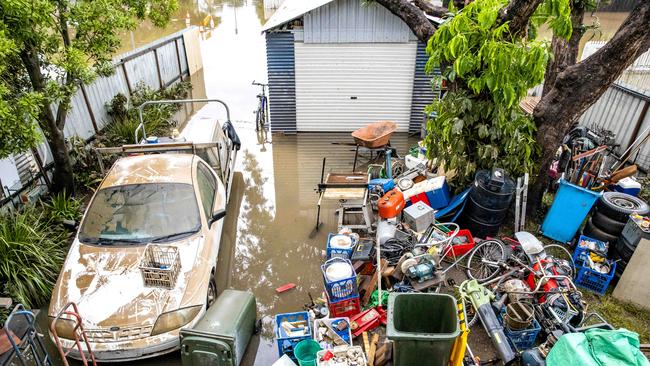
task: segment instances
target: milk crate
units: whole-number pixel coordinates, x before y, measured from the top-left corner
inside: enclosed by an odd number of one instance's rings
[[[139,266],[145,286],[152,287],[162,287],[168,289],[172,289],[175,285],[180,269],[180,259],[177,247],[170,246],[148,245]]]
[[[336,302],[331,302],[328,296],[328,300],[329,316],[338,318],[343,317],[347,317],[349,318],[360,313],[361,309],[360,300],[358,296],[357,297],[349,299]]]
[[[296,359],[293,353],[295,347],[300,341],[312,338],[312,331],[310,318],[308,312],[296,312],[294,313],[289,313],[277,314],[275,317],[275,335],[278,348],[279,357],[286,354],[295,361]],[[286,333],[282,326],[283,322],[295,323],[296,322],[303,322],[304,320],[307,332],[303,335],[297,336],[292,336]]]
[[[523,351],[534,347],[537,336],[541,330],[541,326],[534,317],[531,324],[529,328],[521,330],[511,330],[504,324],[503,328],[504,329],[504,333],[508,339],[510,344],[514,346],[518,351]],[[498,317],[503,324],[503,318],[505,314],[505,307],[503,307]]]
[[[324,263],[321,267],[325,286],[328,297],[333,302],[337,302],[353,298],[359,296],[357,280],[357,277],[353,267],[351,261],[343,258],[331,258]],[[350,276],[336,280],[329,280],[327,274],[329,267],[335,265],[339,267],[343,267],[342,264],[346,264],[350,269]]]
[[[576,263],[577,276],[576,277],[575,284],[580,287],[590,290],[595,293],[602,295],[605,293],[616,272],[617,263],[613,261],[608,261],[611,267],[608,274],[603,274],[588,267],[580,266]]]
[[[334,234],[330,233],[327,238],[326,251],[326,255],[327,259],[336,258],[350,259],[355,248],[356,243],[354,238],[344,234]],[[337,248],[331,246],[331,240],[334,236],[346,236],[350,238],[352,242],[351,248]]]
[[[581,235],[576,243],[576,246],[573,255],[573,260],[576,266],[583,265],[583,260],[579,258],[581,254],[585,252],[589,253],[592,250],[586,247],[581,247],[580,244],[583,240],[597,243],[597,245],[603,250],[599,250],[593,251],[597,253],[606,254],[609,246],[608,243],[592,238],[582,235]]]
[[[540,325],[534,318],[532,322],[532,326],[528,329],[520,330],[511,330],[504,326],[504,332],[505,334],[518,351],[523,351],[534,347],[537,336],[541,330]]]

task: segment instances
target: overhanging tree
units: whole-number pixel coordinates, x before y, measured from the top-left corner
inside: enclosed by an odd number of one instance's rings
[[[0,6],[0,118],[0,158],[24,150],[38,142],[37,125],[41,128],[54,157],[54,169],[52,184],[54,191],[73,191],[73,171],[63,131],[72,98],[79,84],[88,83],[98,76],[109,75],[112,71],[111,58],[119,47],[121,33],[135,27],[138,21],[147,18],[158,26],[164,25],[177,7],[177,0],[1,0]]]
[[[528,47],[535,34],[527,34],[542,22],[548,22],[555,33],[551,45],[553,56],[547,64],[543,97],[533,112],[532,118],[536,128],[534,138],[541,148],[537,167],[534,172],[535,182],[531,189],[531,211],[536,210],[548,180],[547,173],[556,150],[570,126],[589,106],[593,104],[635,59],[650,48],[650,0],[640,0],[610,41],[598,51],[581,62],[577,62],[578,46],[586,26],[582,24],[585,11],[595,5],[592,0],[511,0],[503,2],[495,19],[472,19],[478,22],[491,20],[490,32],[506,24],[507,36],[498,41],[511,41],[514,46],[524,44]],[[425,14],[443,18],[449,11],[445,8],[433,6],[426,0],[375,0],[404,21],[421,41],[429,42],[439,29],[429,21]],[[464,67],[470,71],[466,77],[454,80],[452,90],[471,94],[479,100],[490,100],[498,91],[485,86],[468,84],[468,79],[480,77],[469,64]],[[458,60],[457,55],[436,56],[443,67],[443,75],[449,77],[449,70],[454,70],[454,65],[448,62]],[[452,1],[458,7],[466,6],[464,1]],[[465,36],[472,37],[478,34],[472,30]],[[475,0],[482,3],[495,2],[491,0]],[[450,47],[462,50],[463,45]],[[453,37],[459,33],[456,27]],[[501,65],[508,69],[512,65]],[[519,99],[522,93],[515,93]],[[442,37],[449,41],[454,38]]]

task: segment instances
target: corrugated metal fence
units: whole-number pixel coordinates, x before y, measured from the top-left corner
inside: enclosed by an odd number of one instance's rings
[[[151,88],[156,90],[170,85],[189,74],[183,35],[188,29],[185,29],[147,45],[122,55],[114,61],[115,72],[111,76],[99,78],[89,85],[81,86],[72,99],[72,106],[69,112],[64,130],[66,137],[77,136],[84,139],[88,139],[105,127],[110,120],[105,107],[117,93],[121,93],[128,96],[139,83],[143,83]]]
[[[610,87],[579,119],[579,123],[589,127],[606,129],[615,133],[618,153],[622,153],[639,138],[643,138],[647,133],[646,129],[650,128],[650,114],[648,110],[650,106],[650,92],[645,91],[617,82]],[[631,156],[630,161],[634,162],[644,171],[650,171],[650,144],[646,143],[637,153]]]

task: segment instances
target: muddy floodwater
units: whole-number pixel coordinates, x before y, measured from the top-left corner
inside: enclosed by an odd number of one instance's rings
[[[229,104],[235,125],[242,141],[242,149],[238,155],[237,169],[222,238],[217,273],[218,291],[228,288],[252,291],[257,299],[258,315],[263,324],[261,334],[252,340],[245,355],[244,365],[271,365],[278,357],[273,337],[273,314],[298,311],[309,301],[308,293],[320,297],[323,289],[320,267],[323,257],[327,234],[335,230],[337,224],[336,203],[325,203],[321,215],[322,227],[315,233],[317,193],[313,190],[320,179],[322,160],[327,156],[326,171],[350,172],[352,168],[354,152],[350,145],[352,139],[348,133],[332,133],[265,136],[255,132],[253,120],[258,88],[250,84],[253,80],[266,81],[265,43],[260,27],[274,10],[264,9],[262,0],[247,1],[231,0],[180,1],[181,7],[168,27],[160,30],[146,23],[137,30],[124,35],[123,51],[138,47],[181,29],[188,23],[203,27],[201,45],[204,69],[192,77],[194,99],[205,97],[222,99]],[[624,19],[625,13],[603,13],[600,19],[602,25],[608,27],[602,33],[609,38]],[[169,355],[128,364],[133,365],[180,365],[180,356],[177,352]],[[418,140],[406,135],[396,135],[391,142],[402,155]],[[276,294],[274,288],[293,282],[298,287],[282,294]],[[223,121],[224,115],[218,106],[207,105],[203,111],[213,113]],[[47,325],[42,311],[39,317],[42,330]],[[56,355],[50,343],[51,354]]]

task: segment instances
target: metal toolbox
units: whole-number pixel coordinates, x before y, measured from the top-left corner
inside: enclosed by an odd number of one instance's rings
[[[434,218],[434,210],[423,202],[417,202],[412,205],[404,209],[404,222],[413,230],[417,232],[422,232],[426,230],[433,222]]]
[[[247,346],[255,330],[256,316],[256,306],[255,297],[249,292],[230,290],[225,290],[208,310],[199,322],[191,329],[182,329],[180,333],[181,341],[181,357],[183,366],[236,366],[240,364]]]
[[[637,246],[641,239],[650,239],[650,228],[642,227],[643,219],[642,217],[633,217],[633,214],[628,220],[621,234],[623,238],[635,248]]]

